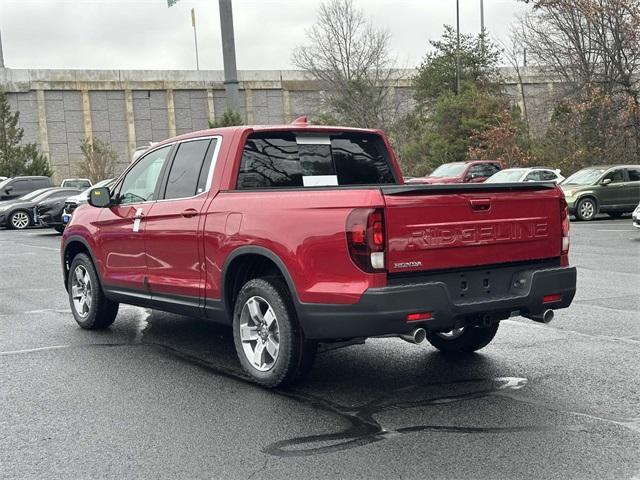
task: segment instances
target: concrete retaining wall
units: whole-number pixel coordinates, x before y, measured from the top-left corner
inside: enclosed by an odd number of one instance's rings
[[[187,132],[208,128],[208,121],[219,117],[226,109],[222,71],[46,70],[21,70],[0,68],[0,87],[7,91],[11,108],[20,112],[20,126],[25,130],[24,141],[37,143],[40,149],[48,156],[54,171],[54,182],[78,174],[78,164],[82,159],[80,144],[84,138],[96,137],[109,142],[118,155],[117,171],[121,171],[128,163],[136,147]],[[240,85],[241,113],[248,124],[273,124],[288,123],[298,116],[318,114],[320,93],[317,83],[308,80],[301,71],[240,71],[239,75]],[[545,100],[553,90],[554,81],[529,71],[524,80],[530,116],[535,124],[544,122],[548,115]],[[413,71],[404,71],[394,91],[395,103],[410,104],[412,95],[410,81]],[[505,69],[506,89],[520,103],[519,85],[512,71]]]

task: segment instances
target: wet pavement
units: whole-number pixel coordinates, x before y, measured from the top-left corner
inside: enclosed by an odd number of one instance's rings
[[[321,353],[308,380],[291,389],[268,391],[247,382],[239,367],[230,330],[202,321],[123,305],[115,325],[106,332],[87,332],[78,328],[72,318],[61,279],[57,235],[45,230],[0,231],[0,478],[387,478],[464,478],[625,479],[640,477],[640,234],[626,219],[572,224],[572,262],[578,266],[579,288],[573,307],[559,312],[548,327],[521,318],[503,322],[493,343],[476,355],[457,359],[445,357],[429,346],[415,346],[398,339],[373,339],[362,345]]]

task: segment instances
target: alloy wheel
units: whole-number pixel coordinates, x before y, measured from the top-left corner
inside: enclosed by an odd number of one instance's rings
[[[278,358],[280,343],[279,328],[277,318],[272,307],[264,298],[257,296],[252,296],[245,302],[240,315],[240,337],[244,354],[249,363],[257,370],[264,372],[272,369]]]
[[[73,272],[72,285],[72,296],[74,308],[79,316],[85,318],[89,313],[91,308],[92,296],[92,289],[91,280],[89,274],[84,266],[78,265]]]
[[[589,200],[584,200],[580,205],[579,209],[581,217],[586,220],[590,219],[594,216],[595,212],[595,206],[593,202]]]
[[[15,213],[11,216],[11,222],[12,226],[16,229],[22,229],[26,228],[29,224],[29,216],[24,212],[20,211]]]

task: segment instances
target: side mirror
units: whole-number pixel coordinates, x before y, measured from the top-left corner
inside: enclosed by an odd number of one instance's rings
[[[12,186],[7,186],[5,189],[6,194],[10,194],[10,192],[15,188]]]
[[[607,179],[602,180],[601,184],[604,186],[609,185],[612,181],[612,179],[610,178],[605,178]]]
[[[106,187],[99,187],[91,190],[89,195],[88,202],[91,206],[99,208],[105,208],[111,206],[110,190]]]

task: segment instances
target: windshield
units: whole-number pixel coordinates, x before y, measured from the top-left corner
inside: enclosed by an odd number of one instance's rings
[[[465,163],[450,163],[448,164],[444,164],[435,169],[429,176],[432,177],[453,177],[460,176],[463,172],[465,168]]]
[[[91,182],[87,180],[78,179],[76,180],[65,180],[62,184],[61,186],[67,188],[86,188],[91,186]]]
[[[605,169],[584,169],[575,173],[562,182],[562,185],[590,185],[594,183],[605,171]]]
[[[491,176],[485,183],[502,183],[519,182],[525,170],[503,170]]]
[[[11,179],[9,178],[6,179],[1,181],[0,182],[0,188],[1,190],[4,186],[8,184]]]

